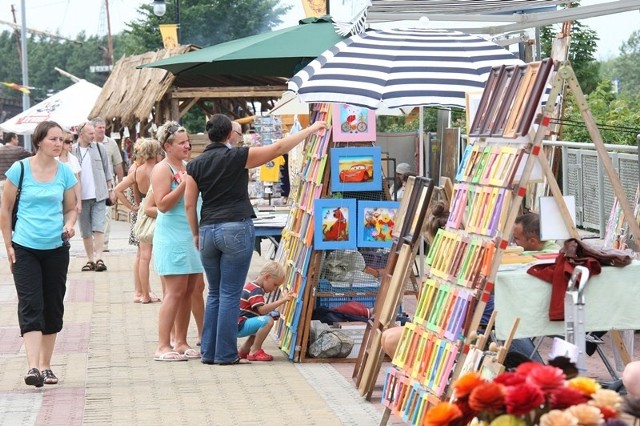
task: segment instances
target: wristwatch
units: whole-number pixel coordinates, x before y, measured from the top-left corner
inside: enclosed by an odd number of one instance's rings
[[[115,190],[112,188],[108,188],[108,192],[112,192]]]

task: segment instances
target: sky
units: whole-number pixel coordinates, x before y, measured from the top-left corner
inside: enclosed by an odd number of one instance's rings
[[[106,35],[106,21],[103,0],[26,0],[26,19],[28,28],[56,33],[72,38],[81,31],[91,34]],[[582,20],[583,23],[588,25],[597,32],[600,38],[596,57],[602,60],[617,56],[621,43],[627,40],[632,32],[640,28],[640,12],[636,11]],[[110,19],[112,33],[115,34],[125,29],[125,23],[136,19],[138,5],[151,2],[151,0],[109,0]],[[296,26],[298,20],[305,17],[300,0],[281,0],[281,4],[293,7],[283,18],[283,23],[280,27]],[[15,5],[17,23],[21,24],[21,0],[0,0],[0,21],[12,21],[11,4]],[[612,0],[582,0],[581,5],[604,3]],[[0,31],[11,30],[8,26],[0,24]],[[640,10],[640,0],[637,1]]]

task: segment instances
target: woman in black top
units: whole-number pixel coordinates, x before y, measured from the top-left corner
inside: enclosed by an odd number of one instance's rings
[[[288,152],[310,135],[326,128],[326,123],[319,121],[308,127],[271,145],[256,147],[243,147],[230,149],[225,143],[230,137],[233,131],[231,119],[221,114],[216,114],[206,123],[206,131],[211,142],[200,156],[190,162],[187,166],[188,177],[185,192],[185,205],[190,226],[195,242],[198,247],[209,284],[201,343],[202,363],[232,364],[240,362],[236,344],[240,295],[246,279],[253,251],[255,235],[252,219],[255,215],[248,194],[248,170],[262,165]],[[202,194],[201,221],[198,229],[196,209],[198,193]]]

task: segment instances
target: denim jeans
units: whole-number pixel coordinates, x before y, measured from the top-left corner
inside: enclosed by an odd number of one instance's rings
[[[252,257],[255,235],[253,222],[250,218],[239,222],[228,222],[201,226],[199,232],[199,246],[202,262],[208,281],[209,289],[206,304],[201,344],[202,362],[224,363],[232,362],[238,358],[237,341],[240,298],[247,276]]]

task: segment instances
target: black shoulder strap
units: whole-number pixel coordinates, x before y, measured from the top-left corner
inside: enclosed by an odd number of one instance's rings
[[[20,160],[19,162],[21,170],[20,171],[20,175],[16,193],[16,197],[12,212],[12,230],[15,230],[15,226],[17,221],[17,215],[19,203],[22,187],[24,175],[24,160]]]
[[[106,165],[105,164],[103,158],[101,147],[101,143],[99,142],[94,142],[96,143],[96,147],[99,152],[100,157],[103,168],[105,175],[105,177],[107,177],[108,171],[108,161]]]

